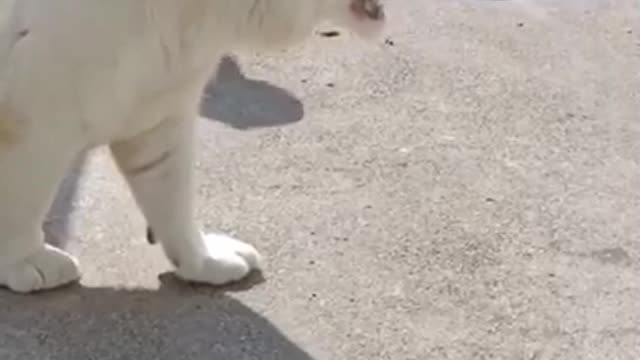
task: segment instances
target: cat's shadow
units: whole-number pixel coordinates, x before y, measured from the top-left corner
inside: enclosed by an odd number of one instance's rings
[[[43,225],[43,229],[46,242],[65,249],[71,236],[70,227],[71,216],[74,209],[74,202],[78,195],[78,189],[87,161],[87,154],[83,153],[78,156],[73,164],[69,168],[65,177],[59,187],[53,202]]]
[[[221,122],[236,129],[245,130],[265,127],[282,126],[300,121],[304,116],[304,106],[298,98],[288,91],[265,81],[249,79],[243,74],[237,61],[232,56],[225,56],[221,61],[218,67],[217,74],[207,86],[201,108],[201,115],[214,121]]]
[[[90,288],[77,285],[32,296],[13,295],[6,291],[0,291],[0,358],[4,360],[41,359],[59,360],[80,359],[109,359],[208,360],[212,359],[313,360],[311,356],[291,340],[267,319],[237,300],[221,291],[205,287],[196,287],[182,283],[165,274],[161,278],[162,285],[158,290],[101,288]]]

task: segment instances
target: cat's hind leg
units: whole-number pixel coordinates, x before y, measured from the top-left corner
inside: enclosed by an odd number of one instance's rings
[[[75,148],[68,142],[63,141],[56,135],[39,128],[10,141],[0,142],[0,285],[16,292],[24,293],[53,288],[76,280],[80,277],[77,261],[70,255],[59,249],[44,243],[42,224],[55,195],[56,190],[64,175],[67,167],[73,159]]]
[[[111,149],[117,164],[129,183],[138,204],[145,216],[155,241],[161,243],[167,256],[176,267],[176,275],[184,280],[219,285],[243,279],[251,270],[259,267],[259,254],[253,246],[224,235],[203,234],[195,221],[194,200],[195,193],[194,182],[194,129],[196,114],[168,118],[152,130],[128,140],[112,144]]]

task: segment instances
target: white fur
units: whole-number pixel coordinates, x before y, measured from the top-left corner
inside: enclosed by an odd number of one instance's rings
[[[221,284],[241,279],[251,270],[259,267],[259,255],[252,246],[222,235],[203,235],[194,218],[194,189],[192,172],[194,143],[193,131],[201,94],[222,53],[242,47],[281,47],[303,40],[319,22],[327,20],[348,27],[362,35],[373,33],[372,24],[350,17],[349,0],[0,0],[0,154],[0,284],[20,293],[56,287],[80,278],[76,260],[70,255],[43,242],[41,225],[58,185],[70,163],[80,151],[102,145],[108,145],[157,239],[176,266],[178,275],[187,280]]]

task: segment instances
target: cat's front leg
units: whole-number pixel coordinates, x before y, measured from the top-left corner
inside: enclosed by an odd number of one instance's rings
[[[195,219],[194,202],[195,195],[193,166],[195,142],[194,138],[195,114],[190,114],[167,119],[153,129],[126,141],[111,144],[112,153],[121,171],[125,175],[137,202],[144,214],[155,240],[161,243],[167,256],[176,267],[176,275],[185,280],[220,285],[239,280],[245,277],[251,270],[259,268],[260,257],[254,246],[221,234],[203,234]]]

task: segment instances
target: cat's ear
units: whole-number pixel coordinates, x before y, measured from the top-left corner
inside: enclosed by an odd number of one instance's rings
[[[380,0],[333,0],[335,8],[334,19],[337,23],[336,25],[344,26],[358,35],[369,39],[377,37],[381,32],[384,27],[386,16],[384,6]]]

